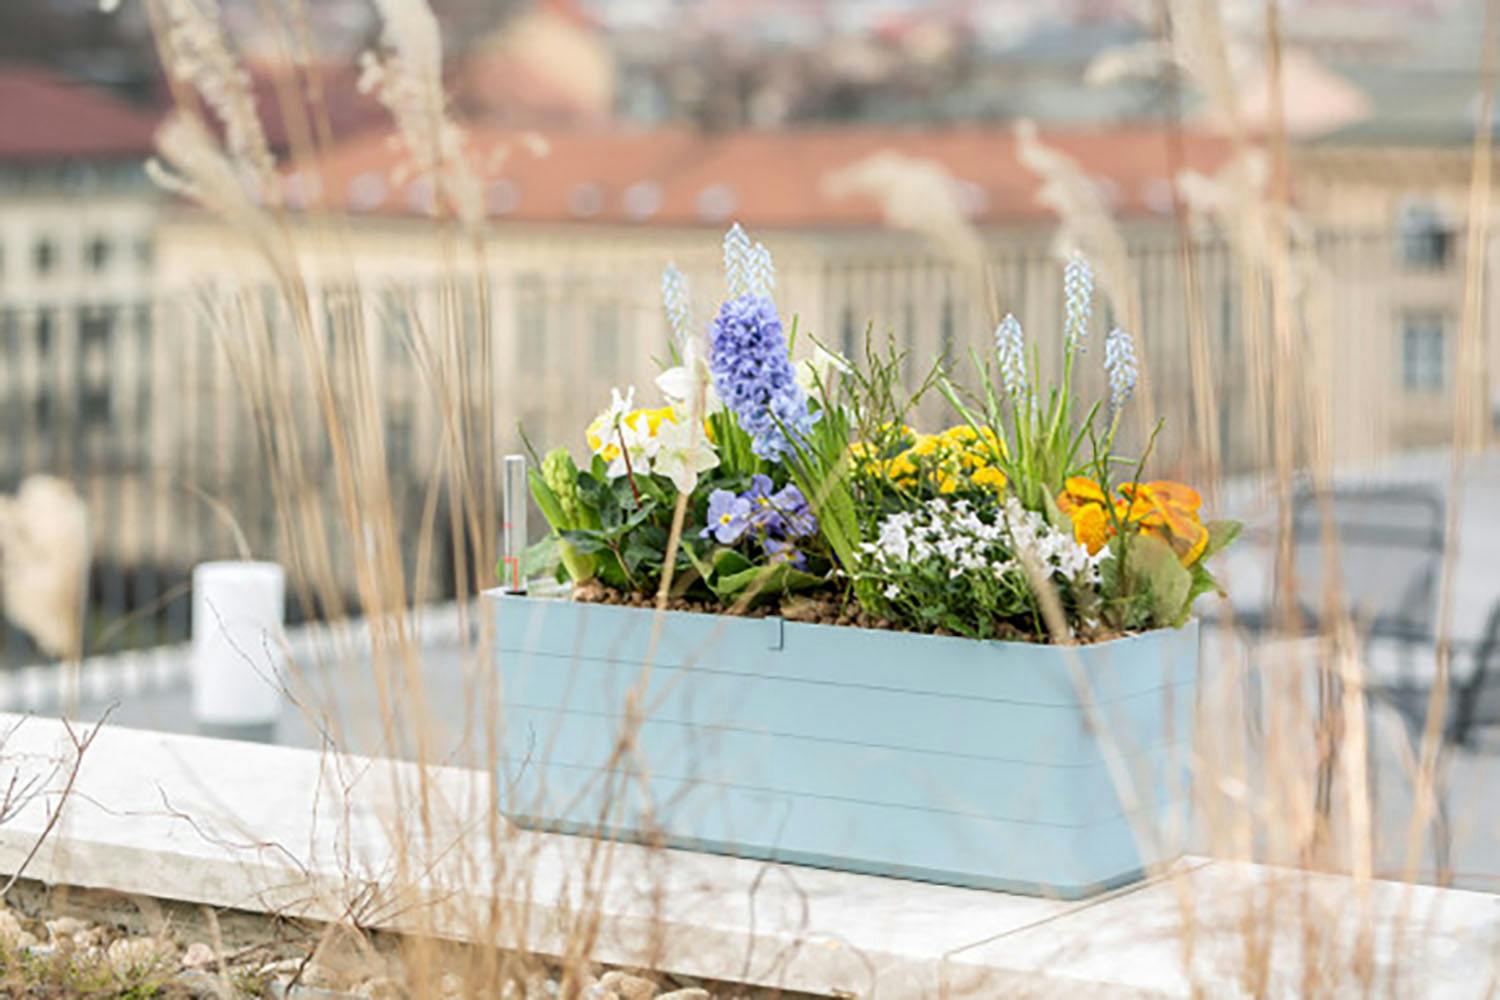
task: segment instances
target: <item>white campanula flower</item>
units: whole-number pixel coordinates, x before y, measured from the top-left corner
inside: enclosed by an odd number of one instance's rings
[[[906,522],[894,517],[886,519],[881,526],[876,546],[882,558],[891,562],[907,562],[910,556],[910,540],[908,536]]]
[[[1126,330],[1116,327],[1106,336],[1104,366],[1107,374],[1110,394],[1110,407],[1112,414],[1118,414],[1133,395],[1137,382],[1138,370],[1132,337]]]

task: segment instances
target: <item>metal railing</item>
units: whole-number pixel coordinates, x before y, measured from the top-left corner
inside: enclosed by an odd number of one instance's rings
[[[236,555],[239,534],[258,558],[278,554],[277,503],[243,388],[226,353],[226,328],[210,320],[198,293],[117,301],[66,300],[0,303],[0,493],[12,493],[29,475],[50,474],[70,482],[88,506],[91,547],[84,653],[103,653],[183,639],[188,630],[187,580],[195,562]],[[315,322],[328,325],[338,309],[360,309],[398,513],[415,537],[434,478],[443,421],[410,346],[416,336],[492,337],[493,371],[470,373],[495,408],[494,447],[516,449],[522,424],[532,441],[582,446],[581,429],[607,398],[609,386],[633,383],[650,399],[651,378],[669,348],[657,298],[661,261],[614,259],[606,265],[583,259],[558,267],[522,265],[496,269],[481,280],[425,285],[393,283],[313,291]],[[1156,458],[1166,471],[1190,466],[1209,445],[1218,471],[1252,471],[1264,460],[1267,417],[1254,372],[1257,332],[1246,331],[1242,265],[1228,245],[1210,239],[1192,249],[1204,343],[1196,381],[1182,255],[1170,240],[1131,250],[1132,293],[1139,305],[1139,352],[1150,370],[1147,411],[1170,420]],[[1317,243],[1308,271],[1330,308],[1306,319],[1319,335],[1298,346],[1299,358],[1328,368],[1334,432],[1355,412],[1349,434],[1378,450],[1414,440],[1398,409],[1383,405],[1402,389],[1400,316],[1407,307],[1451,309],[1456,322],[1462,266],[1404,268],[1393,234],[1326,236]],[[782,260],[777,297],[805,335],[846,353],[859,353],[867,330],[909,354],[913,378],[935,358],[962,359],[989,344],[995,315],[959,269],[934,257],[842,252],[836,261]],[[1034,342],[1049,344],[1060,327],[1061,273],[1046,246],[993,251],[987,280],[1002,309],[1016,312]],[[720,286],[715,258],[683,261],[698,295],[696,322],[705,323]],[[11,667],[43,658],[24,632],[0,624],[0,665]],[[316,464],[327,457],[306,385],[289,386]],[[451,574],[438,558],[425,591],[432,600],[453,597]],[[1094,329],[1100,333],[1120,315],[1102,298]],[[259,292],[274,328],[284,307],[266,290]],[[1103,377],[1089,366],[1085,391],[1103,391]],[[1328,357],[1360,344],[1362,357]],[[940,419],[941,402],[933,399],[925,418]],[[449,537],[438,503],[439,541]]]

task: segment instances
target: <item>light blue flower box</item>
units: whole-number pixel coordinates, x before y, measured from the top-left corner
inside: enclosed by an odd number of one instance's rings
[[[750,857],[975,887],[1077,898],[1135,880],[1181,853],[1199,650],[1197,625],[1072,648],[944,637],[583,603],[493,592],[504,729],[500,760],[504,812],[524,827],[582,832]]]

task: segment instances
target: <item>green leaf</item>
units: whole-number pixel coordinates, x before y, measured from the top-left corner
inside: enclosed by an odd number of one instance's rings
[[[713,575],[717,578],[742,572],[753,567],[753,563],[740,552],[727,548],[718,548],[713,555]]]
[[[570,545],[578,553],[588,555],[595,555],[611,551],[610,545],[600,532],[582,530],[572,530],[559,533],[559,537]]]
[[[710,583],[714,573],[713,566],[698,555],[685,538],[679,546],[679,561],[685,558],[694,571],[697,577],[702,579],[706,583]]]
[[[1065,529],[1070,536],[1072,535],[1072,525],[1071,518],[1064,514],[1059,507],[1053,494],[1049,492],[1043,492],[1042,497],[1043,512],[1049,523]]]
[[[1193,604],[1199,596],[1209,593],[1216,593],[1222,596],[1226,596],[1223,588],[1212,574],[1199,562],[1191,568],[1191,585],[1185,608],[1177,624],[1182,624],[1191,610]]]
[[[1126,581],[1131,590],[1144,589],[1149,596],[1152,615],[1158,625],[1175,624],[1182,618],[1188,605],[1193,576],[1183,567],[1169,544],[1156,537],[1143,533],[1132,539],[1128,549],[1125,571]]]
[[[1225,519],[1211,521],[1205,526],[1208,533],[1208,541],[1198,563],[1202,562],[1222,551],[1235,541],[1241,533],[1243,528],[1243,522]]]
[[[662,486],[653,476],[645,475],[636,475],[635,479],[637,486],[643,498],[649,499],[659,505],[664,506],[668,505],[670,501],[668,494]]]
[[[535,468],[528,471],[528,481],[532,495],[539,509],[554,531],[560,531],[573,527],[568,520],[555,494]]]
[[[549,536],[526,548],[521,558],[521,579],[526,580],[538,577],[555,575],[561,561],[561,554],[558,541],[554,536]]]
[[[661,549],[649,540],[637,537],[631,537],[624,546],[622,556],[626,567],[631,574],[637,574],[644,568],[659,572],[662,554]]]
[[[757,596],[777,596],[788,593],[815,588],[825,583],[824,578],[798,570],[788,563],[781,563],[774,566],[757,566],[726,576],[721,576],[716,580],[715,591],[721,598],[726,600],[742,593],[754,586]]]

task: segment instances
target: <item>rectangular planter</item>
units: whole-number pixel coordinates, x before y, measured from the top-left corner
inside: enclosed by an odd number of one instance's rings
[[[1077,648],[994,642],[800,623],[578,603],[493,592],[504,728],[500,763],[505,812],[522,826],[566,832],[586,832],[729,854],[967,886],[1077,898],[1126,883],[1179,854],[1186,827],[1187,773],[1198,665],[1197,624]]]

